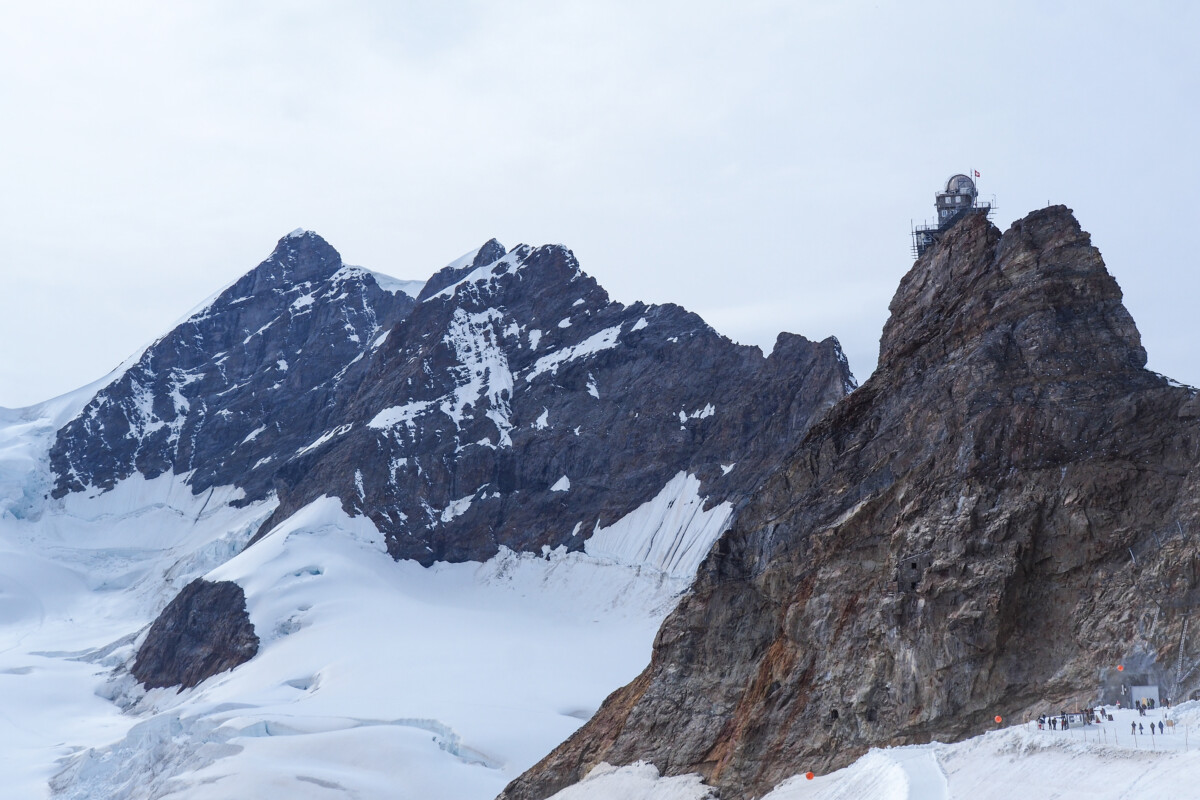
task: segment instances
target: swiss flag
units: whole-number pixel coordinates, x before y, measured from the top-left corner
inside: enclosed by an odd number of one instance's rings
[[[974,177],[978,178],[981,177],[979,171],[975,170],[974,173]]]

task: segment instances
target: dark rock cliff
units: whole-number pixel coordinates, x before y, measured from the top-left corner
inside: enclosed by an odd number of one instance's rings
[[[696,475],[709,502],[741,503],[768,467],[854,385],[836,339],[817,342],[783,333],[771,355],[729,341],[682,307],[616,304],[563,246],[517,247],[510,254],[495,240],[433,275],[416,299],[386,290],[370,272],[343,265],[337,252],[315,234],[300,231],[282,239],[272,256],[149,349],[59,432],[52,452],[57,494],[108,489],[129,475],[183,474],[196,494],[216,485],[240,486],[248,503],[275,494],[280,504],[259,534],[322,495],[338,496],[351,514],[367,514],[385,534],[393,556],[421,561],[487,559],[502,547],[535,552],[546,546],[580,549],[598,525],[608,525],[657,495],[681,470]]]
[[[304,447],[359,378],[353,367],[361,361],[371,342],[412,309],[415,300],[402,293],[384,290],[369,271],[344,265],[337,252],[313,232],[297,231],[281,239],[267,259],[147,349],[119,378],[99,392],[78,416],[57,433],[50,460],[56,476],[55,497],[87,489],[111,489],[117,481],[137,473],[152,478],[164,473],[191,474],[189,481],[195,494],[217,485],[240,485],[253,500],[272,490],[278,453]]]
[[[487,559],[503,546],[528,552],[548,546],[580,549],[597,525],[608,525],[654,497],[681,470],[697,475],[711,503],[744,498],[788,442],[795,442],[813,420],[849,390],[852,379],[835,339],[817,343],[785,334],[767,359],[757,348],[738,346],[680,307],[616,304],[564,247],[521,247],[468,274],[435,274],[410,315],[394,327],[369,364],[361,388],[342,410],[344,433],[304,457],[295,457],[278,475],[281,505],[264,530],[324,492],[339,495],[350,512],[367,514],[386,535],[392,555],[422,562]]]
[[[1016,722],[1041,711],[1088,703],[1119,683],[1114,667],[1121,662],[1153,676],[1169,696],[1183,697],[1200,686],[1200,632],[1187,626],[1200,607],[1200,403],[1195,392],[1145,370],[1146,353],[1116,283],[1068,209],[1057,205],[1031,214],[1002,235],[981,215],[968,216],[913,266],[894,297],[875,375],[822,419],[756,494],[704,563],[692,592],[666,621],[657,638],[651,664],[634,682],[614,693],[588,724],[505,791],[508,800],[542,798],[579,779],[598,762],[651,761],[667,774],[699,772],[727,798],[759,797],[790,774],[843,767],[872,746],[965,738],[987,730],[995,714]]]
[[[193,687],[209,677],[231,669],[247,661],[257,653],[259,641],[247,614],[245,594],[240,586],[230,581],[213,582],[197,579],[187,585],[169,604],[152,625],[136,656],[131,672],[147,689],[177,686],[181,689]]]

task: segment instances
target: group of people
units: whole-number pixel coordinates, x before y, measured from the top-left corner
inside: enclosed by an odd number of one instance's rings
[[[1084,724],[1099,723],[1103,722],[1106,715],[1103,710],[1091,707],[1069,714],[1065,711],[1058,715],[1040,715],[1037,720],[1039,731],[1048,728],[1052,730],[1069,730],[1072,716],[1079,719]],[[1111,721],[1111,715],[1107,718]]]
[[[1058,730],[1060,726],[1064,730],[1068,730],[1070,726],[1068,717],[1065,713],[1060,716],[1048,715],[1040,715],[1037,721],[1039,730],[1044,730],[1047,726],[1052,730]]]
[[[1135,704],[1140,716],[1145,716],[1148,709],[1154,709],[1156,704],[1154,698],[1146,698]],[[1170,709],[1170,697],[1164,699],[1162,707],[1166,709]]]
[[[1086,724],[1109,722],[1113,721],[1113,717],[1102,708],[1086,708],[1079,711],[1069,713],[1065,711],[1058,715],[1050,714],[1042,714],[1037,719],[1038,730],[1070,730],[1072,722]],[[1164,721],[1160,719],[1156,722],[1148,722],[1151,735],[1161,735],[1165,733]],[[1134,720],[1131,724],[1131,735],[1145,734],[1145,724]],[[1148,704],[1138,704],[1138,709],[1140,716],[1145,716]]]

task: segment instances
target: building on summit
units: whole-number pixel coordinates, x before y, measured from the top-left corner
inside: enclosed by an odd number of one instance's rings
[[[979,203],[977,186],[972,178],[964,174],[955,174],[949,178],[944,189],[935,194],[935,206],[937,213],[937,220],[935,224],[923,224],[912,229],[913,255],[919,257],[939,240],[946,231],[962,218],[971,213],[982,213],[987,216],[995,208],[994,197],[991,202]],[[979,172],[974,172],[975,177],[979,177]]]

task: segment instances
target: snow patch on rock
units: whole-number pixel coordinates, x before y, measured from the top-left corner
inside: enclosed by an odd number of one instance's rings
[[[451,298],[461,289],[482,283],[484,291],[491,288],[498,279],[506,275],[518,273],[522,265],[521,255],[519,248],[490,264],[478,267],[459,280],[427,298],[424,302],[428,302],[436,298]],[[449,266],[453,267],[460,262],[455,262]],[[470,260],[474,259],[473,253]]]
[[[714,543],[727,528],[733,509],[732,503],[723,502],[705,511],[703,507],[705,500],[699,493],[701,481],[693,475],[681,470],[655,497],[609,527],[603,528],[597,524],[592,536],[585,542],[585,550],[589,555],[626,564],[645,566],[690,581]]]
[[[476,407],[481,397],[486,397],[488,404],[486,415],[497,426],[501,447],[511,446],[510,432],[512,428],[510,404],[513,388],[513,378],[505,351],[501,345],[504,316],[499,310],[493,308],[477,313],[469,313],[461,309],[456,309],[445,340],[454,348],[460,366],[454,369],[460,382],[454,393],[440,404],[441,410],[453,419],[457,426],[461,426],[467,406]]]
[[[377,413],[368,423],[368,427],[375,429],[386,430],[403,423],[412,428],[416,418],[430,409],[433,405],[433,401],[415,401],[402,405],[389,407]]]
[[[559,367],[568,361],[589,356],[617,346],[621,325],[616,325],[602,330],[575,345],[560,349],[538,359],[532,367],[522,376],[528,382],[546,372],[556,374]]]

